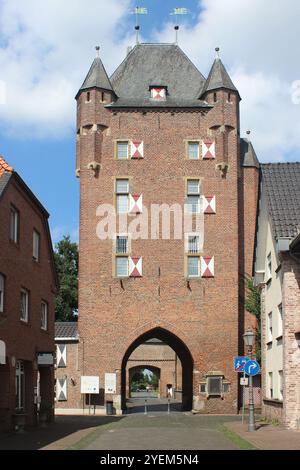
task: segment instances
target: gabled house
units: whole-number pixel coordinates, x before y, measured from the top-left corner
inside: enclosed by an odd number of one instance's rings
[[[263,414],[268,418],[277,420],[290,428],[300,428],[300,234],[300,162],[295,163],[278,163],[260,165],[262,174],[255,263],[255,283],[261,287],[262,354],[262,371]]]
[[[36,424],[39,405],[42,400],[48,409],[50,419],[53,414],[54,342],[54,300],[57,284],[51,240],[48,222],[48,213],[19,175],[0,155],[0,430],[9,430],[21,423],[31,425]]]

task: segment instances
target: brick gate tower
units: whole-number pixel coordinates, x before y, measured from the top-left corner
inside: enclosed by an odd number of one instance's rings
[[[175,352],[182,366],[182,382],[176,391],[182,398],[182,409],[210,413],[235,413],[238,408],[238,391],[237,376],[233,371],[233,356],[243,352],[241,338],[244,329],[245,315],[243,310],[241,276],[246,272],[251,274],[255,231],[259,165],[251,143],[240,137],[239,94],[217,53],[207,80],[178,46],[173,44],[137,44],[109,79],[100,57],[96,58],[77,96],[77,175],[80,179],[80,236],[79,308],[80,364],[81,375],[100,377],[100,393],[93,400],[98,411],[105,410],[105,401],[112,400],[117,414],[126,408],[127,377],[126,372],[127,361],[136,348],[154,338],[170,346]],[[192,220],[204,217],[204,233],[194,231],[194,225],[180,237],[175,234],[176,216],[174,207],[185,207]],[[160,211],[160,226],[154,229],[151,207],[163,205],[165,210]],[[165,208],[171,208],[171,233],[166,236]],[[116,387],[109,392],[105,388],[106,373],[116,379]],[[108,216],[114,212],[129,220],[125,226],[118,219],[114,224]],[[104,227],[111,234],[105,239],[102,233]],[[78,389],[78,408],[83,406]]]

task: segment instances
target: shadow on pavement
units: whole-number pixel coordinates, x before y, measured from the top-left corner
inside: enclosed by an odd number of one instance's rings
[[[21,434],[16,433],[6,434],[0,434],[0,450],[37,450],[68,436],[78,431],[82,430],[106,425],[112,422],[120,421],[124,417],[120,416],[67,416],[57,416],[54,423],[47,425],[47,427],[30,428]]]

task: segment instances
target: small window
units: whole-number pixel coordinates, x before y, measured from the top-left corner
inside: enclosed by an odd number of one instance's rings
[[[279,305],[278,306],[278,337],[282,336],[283,334],[283,311],[282,304],[281,304]]]
[[[222,394],[222,388],[223,390],[222,383],[223,381],[221,376],[215,376],[213,377],[208,377],[207,381],[208,387],[208,395],[213,396],[221,396]]]
[[[33,232],[33,257],[34,261],[38,262],[39,261],[40,243],[40,237],[39,233],[35,230]]]
[[[128,277],[129,267],[129,262],[128,257],[116,257],[116,276],[120,278],[124,278]]]
[[[273,399],[273,373],[271,372],[269,372],[269,398]]]
[[[214,101],[216,104],[217,100],[217,93],[215,92],[213,96]]]
[[[14,243],[18,243],[19,241],[19,211],[13,206],[11,206],[10,213],[10,240],[14,242]]]
[[[119,214],[124,214],[128,213],[129,209],[129,180],[127,179],[120,179],[116,181],[116,191],[117,213]]]
[[[200,180],[188,180],[187,183],[187,198],[188,212],[191,214],[199,214],[200,212]]]
[[[188,235],[188,253],[191,254],[195,253],[199,253],[200,249],[200,239],[199,235]]]
[[[21,289],[20,302],[20,320],[27,323],[28,322],[29,312],[29,292],[25,289]]]
[[[150,92],[151,90],[151,99],[161,101],[165,101],[166,99],[167,92],[166,87],[156,86],[155,87],[151,87]]]
[[[87,92],[87,102],[89,103],[91,100],[90,92]]]
[[[189,256],[188,259],[188,277],[191,278],[196,278],[200,276],[200,257],[195,257]]]
[[[117,159],[120,160],[127,160],[129,157],[129,145],[128,141],[123,141],[125,142],[117,142]]]
[[[267,257],[267,281],[271,279],[272,277],[272,256],[270,252],[269,255]]]
[[[230,103],[232,101],[231,98],[232,97],[231,93],[228,93],[228,102]]]
[[[230,384],[225,382],[224,384],[223,382],[223,393],[229,393],[230,389]]]
[[[0,313],[3,313],[4,309],[4,304],[5,286],[5,279],[3,275],[1,273],[0,276]]]
[[[125,236],[121,235],[116,237],[116,253],[120,254],[124,254],[128,253],[128,236]]]
[[[41,329],[46,331],[48,328],[48,305],[46,302],[42,301],[41,306]]]
[[[102,90],[101,95],[101,101],[104,102],[105,102],[105,94]]]
[[[188,142],[188,159],[191,160],[198,160],[200,155],[199,148],[200,148],[199,143],[200,142]]]
[[[283,370],[280,370],[278,373],[279,378],[278,376],[279,392],[279,399],[282,400],[283,400]]]
[[[200,393],[206,393],[206,383],[201,383],[200,386]]]
[[[268,315],[268,342],[272,342],[273,338],[273,316],[271,311]]]

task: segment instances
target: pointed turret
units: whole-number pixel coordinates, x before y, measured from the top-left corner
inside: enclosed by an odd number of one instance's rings
[[[97,53],[97,57],[95,58],[87,75],[76,97],[77,98],[79,94],[83,91],[94,89],[98,89],[108,91],[114,94],[114,91],[109,78],[107,74],[104,66],[99,56],[99,52],[100,48],[98,46],[96,47]]]
[[[219,48],[216,48],[217,55],[203,89],[201,93],[202,98],[206,93],[222,89],[232,91],[238,94],[240,98],[239,93],[237,89],[233,83],[228,73],[219,56]]]

